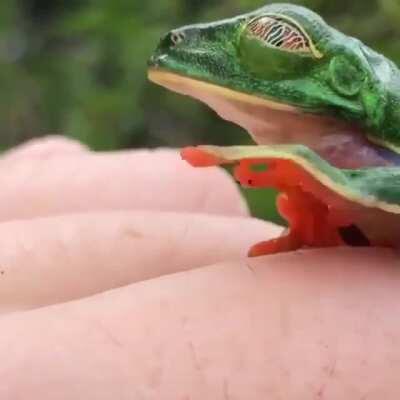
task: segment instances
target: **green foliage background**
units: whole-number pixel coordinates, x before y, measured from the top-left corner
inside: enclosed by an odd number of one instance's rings
[[[138,147],[177,146],[206,143],[230,145],[250,142],[248,136],[239,129],[222,121],[204,106],[192,100],[174,94],[148,83],[146,79],[146,61],[157,43],[161,34],[180,25],[232,16],[269,3],[261,0],[0,0],[0,148],[5,149],[32,137],[56,133],[79,139],[97,150],[105,150]],[[332,24],[347,33],[358,37],[371,46],[400,63],[400,0],[304,0],[292,2],[313,8]],[[258,191],[246,192],[254,214],[267,219],[275,219],[273,195]]]

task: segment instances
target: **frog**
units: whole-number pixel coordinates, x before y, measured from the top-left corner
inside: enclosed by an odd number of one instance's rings
[[[243,186],[253,188],[273,188],[278,191],[277,208],[288,225],[280,237],[257,243],[249,251],[249,256],[254,257],[311,248],[342,247],[400,247],[400,71],[394,62],[370,48],[358,39],[345,34],[330,25],[318,14],[307,8],[295,4],[275,3],[238,16],[207,23],[194,24],[171,30],[163,36],[148,62],[148,78],[156,84],[204,103],[225,120],[246,130],[256,143],[248,146],[189,146],[181,150],[182,158],[195,167],[232,166],[235,178]]]

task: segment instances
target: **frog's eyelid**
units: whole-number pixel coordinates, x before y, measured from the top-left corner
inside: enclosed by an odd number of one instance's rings
[[[281,15],[271,14],[267,14],[265,15],[256,17],[249,21],[246,27],[247,32],[263,41],[268,46],[279,49],[284,51],[305,54],[309,54],[317,58],[322,58],[323,56],[316,48],[310,37],[300,25],[296,21],[289,17]]]

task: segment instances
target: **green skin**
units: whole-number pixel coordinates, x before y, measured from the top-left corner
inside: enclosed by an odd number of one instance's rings
[[[357,39],[347,36],[326,24],[317,14],[303,7],[287,4],[274,4],[237,17],[211,23],[193,25],[174,30],[164,36],[149,63],[149,78],[155,82],[175,91],[192,96],[210,105],[224,118],[234,122],[247,129],[259,143],[265,144],[265,137],[271,132],[271,143],[291,144],[296,143],[307,146],[282,146],[278,157],[292,159],[304,168],[299,159],[304,159],[309,173],[336,195],[367,209],[369,216],[358,222],[363,225],[363,232],[373,243],[388,242],[388,236],[400,234],[398,215],[400,211],[400,166],[400,120],[400,72],[394,63],[367,47]],[[275,35],[280,26],[290,27],[302,40],[303,46],[293,49]],[[259,149],[241,149],[232,159],[230,151],[219,150],[218,156],[232,162],[251,157],[254,150],[260,158]],[[388,213],[394,222],[381,242],[378,237],[382,221]],[[334,157],[326,145],[327,140],[331,142],[343,132],[346,139],[343,146],[338,145]],[[265,147],[265,158],[275,158],[276,146]],[[357,155],[353,148],[367,150],[367,159]],[[270,21],[279,27],[266,34]],[[273,129],[266,127],[275,118]],[[214,148],[204,148],[206,152],[216,152]],[[393,239],[391,245],[397,245],[400,240]],[[293,121],[283,129],[286,120]],[[346,152],[350,146],[354,156]],[[353,164],[347,161],[354,158]]]

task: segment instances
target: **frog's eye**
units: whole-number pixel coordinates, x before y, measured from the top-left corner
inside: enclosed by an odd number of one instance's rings
[[[323,55],[317,50],[309,36],[300,25],[289,17],[278,15],[265,15],[260,17],[255,18],[249,22],[246,28],[247,34],[260,40],[265,45],[269,47],[288,52],[297,53],[312,56],[320,59]]]

